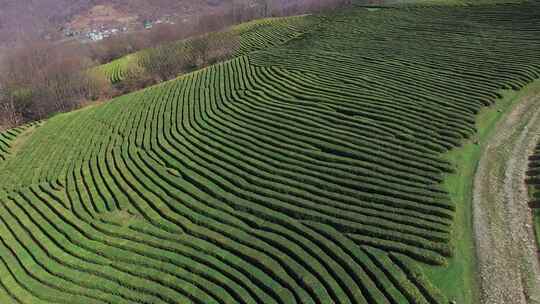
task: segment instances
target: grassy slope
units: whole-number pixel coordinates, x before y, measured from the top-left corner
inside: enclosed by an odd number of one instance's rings
[[[477,119],[477,127],[478,133],[475,139],[467,142],[461,147],[445,154],[445,158],[457,165],[457,172],[447,177],[444,184],[454,201],[462,203],[464,208],[457,208],[455,223],[455,232],[456,247],[455,256],[449,260],[449,264],[445,271],[441,271],[440,267],[425,267],[426,273],[435,285],[442,289],[449,299],[454,299],[459,303],[476,303],[478,288],[475,281],[475,258],[472,222],[472,187],[475,172],[483,148],[488,141],[497,122],[517,104],[525,96],[540,91],[540,81],[537,81],[519,91],[504,90],[503,98],[497,101],[496,105],[482,110]],[[537,231],[540,231],[540,220],[536,218]]]

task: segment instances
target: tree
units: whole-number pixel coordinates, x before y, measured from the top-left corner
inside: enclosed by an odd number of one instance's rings
[[[98,81],[94,76],[87,72],[92,63],[77,47],[64,45],[60,47],[49,42],[35,41],[29,41],[22,48],[13,50],[6,55],[0,66],[0,87],[2,91],[0,95],[0,104],[3,110],[8,112],[3,115],[2,120],[11,124],[17,124],[26,121],[45,118],[52,113],[60,111],[66,111],[76,108],[84,101],[94,98],[99,95],[98,91],[104,90],[103,83]]]
[[[193,62],[194,62],[196,66],[203,66],[208,62],[209,44],[209,39],[208,34],[204,36],[198,37],[191,40],[192,54]]]
[[[187,69],[187,63],[185,55],[182,54],[182,50],[178,48],[175,44],[167,44],[152,49],[146,50],[140,59],[138,65],[156,81],[165,81],[173,78]],[[138,74],[144,74],[143,72]]]
[[[4,129],[18,125],[22,122],[22,117],[15,107],[14,99],[4,95],[5,91],[0,88],[0,131],[4,130]]]

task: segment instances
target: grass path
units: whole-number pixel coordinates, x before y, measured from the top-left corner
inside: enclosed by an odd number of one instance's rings
[[[11,153],[14,154],[21,150],[21,149],[30,137],[35,129],[39,127],[42,123],[35,125],[29,127],[19,134],[12,144],[10,150]]]
[[[524,303],[540,303],[540,294],[538,288],[540,284],[540,272],[532,221],[532,214],[527,204],[528,198],[527,190],[524,183],[528,157],[540,134],[540,85],[536,82],[517,95],[515,100],[521,100],[496,125],[491,136],[484,149],[475,175],[473,203],[473,223],[478,265],[481,303]]]
[[[473,231],[472,210],[473,180],[483,149],[494,135],[497,124],[509,113],[514,110],[524,96],[540,93],[540,81],[538,81],[519,91],[506,90],[502,92],[504,97],[493,106],[482,110],[477,119],[477,136],[467,142],[461,147],[445,154],[445,158],[455,164],[457,169],[455,174],[447,176],[444,182],[444,187],[450,193],[452,200],[463,204],[463,208],[457,208],[454,231],[454,238],[456,249],[455,256],[450,259],[446,271],[441,271],[440,267],[426,266],[426,273],[436,285],[443,290],[449,299],[453,299],[458,303],[476,303],[480,296],[479,285],[476,279],[476,263]]]

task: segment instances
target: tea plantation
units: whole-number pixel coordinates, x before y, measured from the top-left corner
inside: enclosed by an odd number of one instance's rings
[[[213,40],[217,42],[228,39],[238,44],[235,48],[233,56],[239,56],[253,51],[271,47],[284,43],[300,35],[310,27],[315,25],[321,21],[321,19],[306,15],[298,16],[275,18],[268,18],[255,20],[231,27],[220,32],[210,33],[208,39]],[[125,79],[131,73],[140,73],[139,67],[144,64],[157,48],[148,48],[120,58],[109,63],[98,66],[92,69],[92,71],[104,75],[107,80],[114,84],[118,83]],[[192,48],[192,40],[199,38],[197,37],[174,42],[168,43],[158,47],[166,51],[168,56],[185,56]]]
[[[16,142],[18,130],[6,131],[0,139],[0,303],[449,303],[444,286],[435,286],[423,272],[425,265],[440,265],[441,271],[454,253],[455,212],[462,202],[451,200],[441,182],[456,169],[440,155],[475,137],[475,115],[500,97],[499,89],[519,89],[540,76],[540,5],[534,3],[462,7],[419,7],[372,9],[357,7],[312,17],[313,24],[293,34],[268,30],[253,31],[250,37],[265,47],[246,50],[236,58],[132,94],[122,96],[104,104],[53,117],[36,128],[12,154],[9,143]],[[293,37],[279,44],[271,41],[280,37]]]

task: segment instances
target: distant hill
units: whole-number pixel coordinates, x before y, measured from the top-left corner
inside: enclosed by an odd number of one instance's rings
[[[23,38],[46,37],[57,39],[62,37],[60,30],[65,27],[72,27],[76,30],[82,30],[89,27],[101,24],[138,24],[142,25],[144,20],[151,20],[165,16],[184,16],[202,12],[209,12],[222,9],[233,1],[227,0],[214,0],[208,1],[186,0],[55,0],[0,0],[0,46],[10,45]],[[243,0],[235,2],[249,2],[249,0]]]
[[[11,47],[19,42],[27,39],[44,38],[55,41],[65,38],[73,33],[83,33],[102,28],[109,29],[126,27],[130,30],[136,30],[143,29],[146,21],[168,20],[182,22],[188,22],[197,15],[220,15],[224,12],[234,11],[239,12],[242,8],[250,10],[266,10],[266,12],[282,12],[288,10],[299,11],[295,8],[307,6],[317,7],[337,0],[38,0],[0,0],[0,53],[4,47]],[[357,3],[379,3],[396,0],[356,0]],[[240,18],[241,22],[251,18]]]

